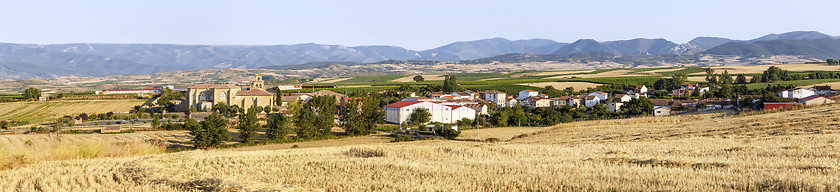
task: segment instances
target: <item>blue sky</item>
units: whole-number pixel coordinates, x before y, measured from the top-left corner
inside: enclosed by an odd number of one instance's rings
[[[603,41],[636,38],[665,38],[682,44],[698,36],[718,36],[739,39],[751,39],[767,34],[803,30],[819,31],[831,35],[840,35],[840,25],[836,8],[840,7],[840,1],[731,1],[716,0],[694,1],[602,1],[598,0],[576,1],[497,1],[489,0],[441,1],[434,0],[414,1],[362,0],[308,1],[225,1],[203,0],[80,1],[2,1],[0,6],[0,42],[49,44],[58,43],[136,43],[262,45],[310,43],[349,45],[394,45],[416,50],[429,49],[453,42],[498,37],[513,39],[545,38],[563,42],[572,42],[583,37]]]

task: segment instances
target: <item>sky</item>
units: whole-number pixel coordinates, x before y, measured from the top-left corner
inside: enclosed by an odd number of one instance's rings
[[[77,43],[141,43],[235,45],[266,45],[312,43],[353,46],[366,45],[393,45],[415,50],[430,49],[454,42],[500,37],[513,40],[541,38],[570,43],[578,39],[592,39],[603,41],[639,38],[663,38],[679,43],[685,43],[698,36],[713,36],[737,39],[752,39],[768,34],[795,31],[817,31],[831,35],[840,35],[837,12],[824,9],[840,7],[840,1],[711,0],[695,1],[603,1],[599,0],[555,1],[435,0],[412,1],[408,0],[361,0],[251,1],[189,0],[95,1],[82,0],[66,1],[43,1],[39,0],[17,1],[0,0],[0,42],[44,44]]]

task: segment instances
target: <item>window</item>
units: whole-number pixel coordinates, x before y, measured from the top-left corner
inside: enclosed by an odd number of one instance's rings
[[[219,100],[224,101],[226,100],[226,94],[225,92],[221,92],[220,97],[219,95]]]
[[[207,98],[206,94],[202,92],[201,94],[200,92],[199,99],[200,100],[202,101],[207,100]]]

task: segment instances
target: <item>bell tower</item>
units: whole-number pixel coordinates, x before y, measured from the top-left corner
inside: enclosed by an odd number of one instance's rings
[[[251,87],[254,88],[259,89],[263,89],[264,91],[264,81],[262,79],[262,75],[258,73],[258,74],[255,75],[255,78],[253,82]]]

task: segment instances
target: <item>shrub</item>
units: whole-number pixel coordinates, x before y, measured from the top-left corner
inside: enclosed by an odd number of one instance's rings
[[[392,134],[391,137],[395,137],[394,138],[391,142],[400,142],[413,141],[417,140],[412,137],[407,135],[401,134]]]
[[[449,139],[453,139],[459,136],[461,132],[460,130],[456,130],[451,128],[441,128],[436,131],[442,136]]]
[[[498,138],[488,138],[484,141],[493,143],[497,142],[502,141]]]

